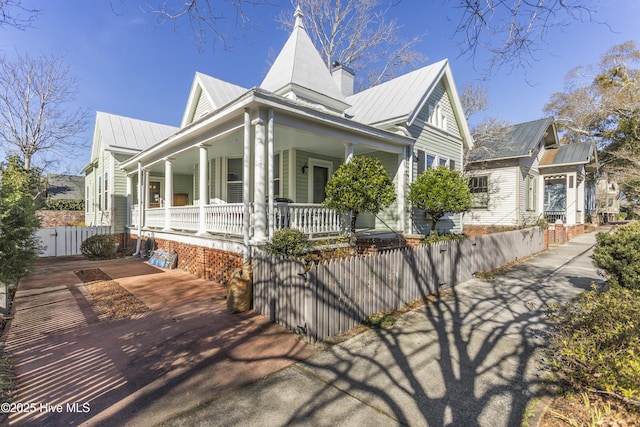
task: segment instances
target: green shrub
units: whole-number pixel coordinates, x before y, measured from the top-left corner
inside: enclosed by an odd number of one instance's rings
[[[312,246],[307,236],[299,230],[291,229],[283,229],[274,233],[272,240],[265,245],[264,250],[268,253],[273,255],[284,256],[302,257],[310,253],[312,249]]]
[[[577,390],[593,389],[612,393],[620,397],[637,401],[640,397],[640,290],[613,286],[603,293],[594,289],[581,295],[578,299],[565,305],[552,305],[548,313],[550,318],[556,325],[550,343],[552,365],[560,380],[564,380]]]
[[[84,200],[60,199],[46,199],[44,203],[44,208],[47,210],[61,210],[80,211],[84,211],[85,207]]]
[[[607,274],[611,284],[633,289],[640,289],[640,222],[637,222],[619,227],[615,233],[600,233],[596,236],[597,242],[594,252],[593,257],[596,266],[603,269]]]
[[[440,234],[434,231],[433,230],[423,241],[424,244],[428,244],[440,242],[444,241],[457,240],[463,240],[467,237],[463,234],[444,233]]]
[[[88,238],[81,243],[81,253],[91,259],[106,259],[113,258],[115,254],[114,247],[116,243],[115,237],[110,234],[99,234]]]

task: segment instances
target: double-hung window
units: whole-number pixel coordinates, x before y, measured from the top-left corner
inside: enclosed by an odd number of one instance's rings
[[[469,186],[472,197],[472,208],[487,208],[489,199],[488,186],[488,176],[478,176],[470,178]]]
[[[227,158],[227,203],[241,203],[243,200],[243,158]]]

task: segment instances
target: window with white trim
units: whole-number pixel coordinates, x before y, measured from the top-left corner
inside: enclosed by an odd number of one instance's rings
[[[98,211],[102,210],[101,196],[102,192],[102,177],[100,176],[98,176],[98,189],[96,197],[97,201],[97,207]]]
[[[227,158],[227,203],[241,203],[243,200],[243,158]]]
[[[109,195],[108,191],[109,187],[108,172],[104,172],[104,209],[107,210],[109,209],[109,205],[108,201],[109,199]]]
[[[448,159],[445,157],[440,157],[439,159],[438,166],[442,166],[446,167],[448,164]]]
[[[278,154],[274,154],[273,166],[274,176],[274,197],[280,197],[281,188],[280,169],[280,153],[276,153]]]
[[[488,206],[489,195],[488,190],[488,176],[477,176],[471,178],[469,182],[469,187],[472,197],[472,208],[487,208]]]

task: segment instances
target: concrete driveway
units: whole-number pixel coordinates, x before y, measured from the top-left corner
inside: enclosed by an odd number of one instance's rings
[[[226,310],[225,289],[222,285],[203,280],[179,270],[164,270],[135,259],[122,259],[106,261],[89,261],[81,257],[39,259],[34,274],[20,281],[12,310],[13,318],[5,330],[3,338],[5,349],[14,363],[17,376],[17,388],[10,418],[11,425],[138,425],[143,426],[154,425],[260,379],[314,354],[314,349],[283,328],[256,314],[231,314]],[[152,311],[132,318],[109,321],[99,314],[89,302],[83,285],[73,271],[98,268],[144,302]]]

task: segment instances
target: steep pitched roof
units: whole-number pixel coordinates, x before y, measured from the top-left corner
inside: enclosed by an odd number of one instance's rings
[[[403,75],[350,96],[347,100],[352,106],[345,112],[355,120],[367,124],[373,124],[390,121],[407,121],[412,114],[428,95],[438,82],[438,78],[443,72],[448,60],[443,60]]]
[[[302,21],[302,13],[298,7],[295,15],[296,19],[293,31],[260,85],[261,88],[280,95],[300,98],[321,104],[339,111],[344,111],[348,106],[346,99],[339,90],[323,60],[305,30]]]
[[[247,92],[247,89],[242,87],[219,79],[196,71],[181,126],[182,127],[193,121],[195,112],[198,107],[198,103],[202,101],[202,97],[205,97],[213,110],[217,109]]]
[[[469,161],[483,161],[510,158],[516,158],[529,156],[536,148],[542,140],[549,141],[549,146],[554,147],[558,145],[557,135],[554,127],[552,118],[541,119],[509,126],[495,133],[499,136],[482,143],[482,149],[471,155]],[[552,130],[551,134],[548,134],[548,129]]]
[[[108,151],[127,153],[134,153],[145,149],[175,133],[179,128],[171,126],[101,112],[97,112],[96,117],[96,130],[94,133],[94,138],[102,136],[102,149]],[[93,144],[96,145],[95,139]]]

